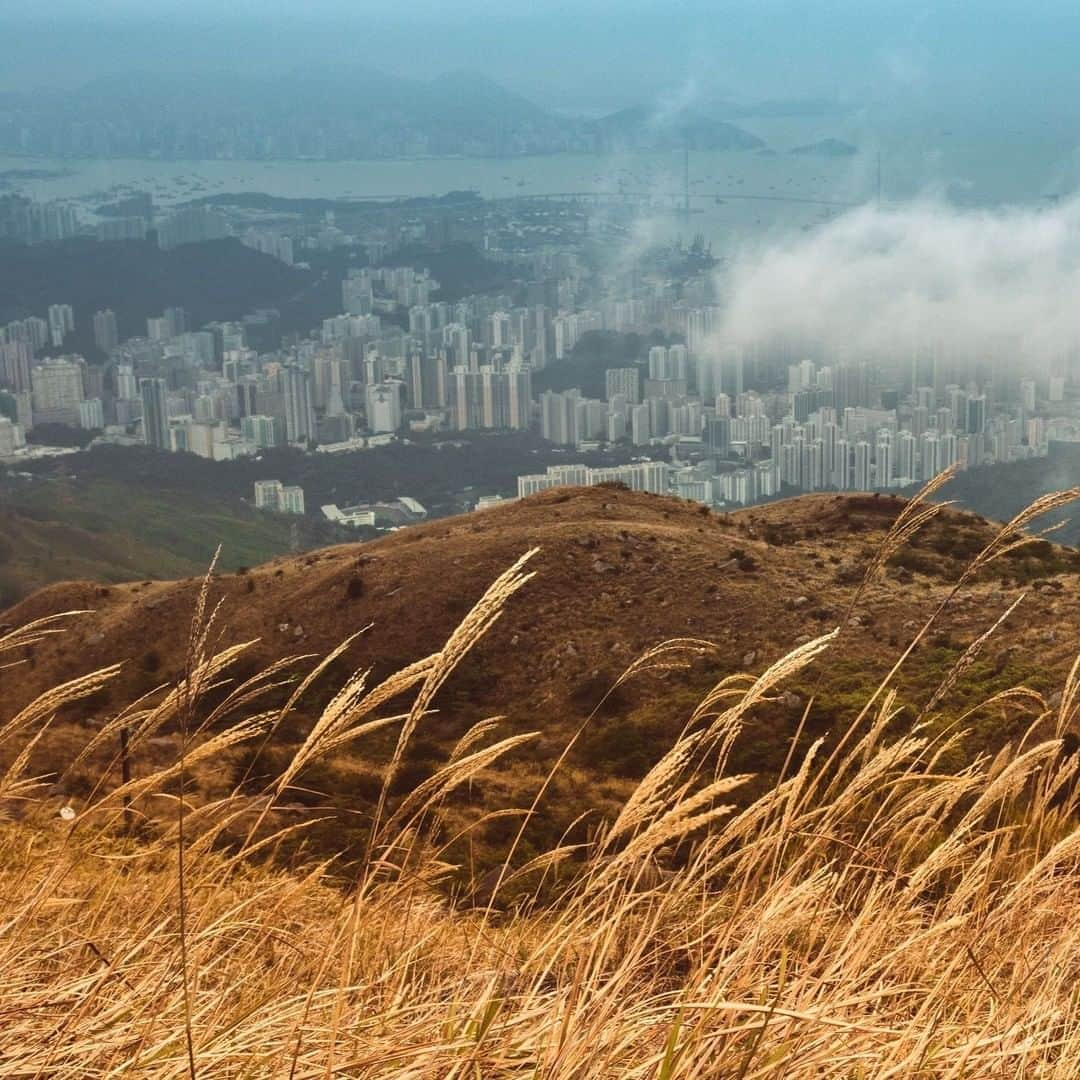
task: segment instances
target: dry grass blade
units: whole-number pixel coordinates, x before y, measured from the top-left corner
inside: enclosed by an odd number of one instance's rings
[[[920,713],[920,717],[930,712],[949,695],[959,679],[974,663],[991,637],[995,634],[1024,599],[1022,594],[1005,611],[990,628],[972,642],[950,670],[947,676],[935,691]]]
[[[73,610],[44,617],[0,633],[0,656],[6,652],[27,649],[53,635],[64,633],[67,628],[61,624],[72,618],[93,613],[86,610]],[[17,666],[26,662],[24,658],[8,662],[0,662],[0,670]]]
[[[57,711],[65,706],[95,694],[119,673],[121,665],[115,664],[71,680],[41,694],[10,719],[0,725],[0,744],[18,737],[31,727],[52,717]]]

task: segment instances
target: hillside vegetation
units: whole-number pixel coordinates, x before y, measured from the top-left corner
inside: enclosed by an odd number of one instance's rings
[[[340,663],[347,650],[242,668],[253,647],[222,638],[221,579],[210,576],[187,596],[185,650],[180,676],[136,701],[123,694],[103,707],[101,692],[122,682],[113,663],[45,690],[0,722],[0,744],[10,764],[0,776],[1,1069],[8,1076],[602,1078],[1036,1077],[1072,1080],[1080,1053],[1080,856],[1075,728],[1080,720],[1080,663],[1073,663],[1047,692],[1007,686],[982,706],[1016,729],[994,756],[973,747],[967,705],[958,724],[935,723],[976,663],[1018,627],[998,611],[939,679],[915,678],[916,701],[901,693],[903,675],[967,591],[1033,544],[1019,532],[1032,518],[1080,492],[1049,499],[986,539],[901,638],[885,676],[859,692],[859,708],[827,741],[788,734],[781,770],[759,792],[734,761],[761,716],[788,693],[810,702],[829,663],[849,656],[880,579],[908,542],[942,525],[942,508],[917,501],[897,509],[854,589],[813,637],[772,661],[715,679],[688,711],[670,693],[709,644],[683,635],[621,662],[616,688],[644,681],[657,708],[670,704],[678,727],[612,813],[593,818],[580,837],[535,844],[573,750],[600,714],[593,709],[537,780],[509,803],[500,797],[498,763],[536,749],[556,715],[527,701],[527,730],[513,732],[493,717],[470,725],[426,779],[400,783],[410,749],[433,723],[455,668],[482,654],[492,682],[503,672],[484,645],[545,586],[543,557],[528,552],[501,573],[440,644],[385,678]],[[302,812],[324,762],[383,737],[388,745],[368,802]],[[41,649],[60,643],[81,670],[80,616],[52,616],[0,637],[0,661],[32,676]],[[48,782],[33,776],[32,751],[67,710],[90,703],[89,715]],[[256,763],[325,679],[332,683],[276,777],[255,788]],[[362,841],[346,860],[315,859],[302,840],[325,817],[359,818]],[[478,875],[469,861],[470,839],[491,822],[505,824],[502,860]],[[1077,644],[1075,614],[1041,612],[1042,628]],[[94,785],[76,799],[64,785],[105,751]],[[475,786],[484,790],[482,815],[460,823]],[[246,754],[245,776],[235,781],[220,764]]]
[[[62,475],[30,485],[0,481],[0,609],[57,580],[88,579],[107,584],[163,576],[187,576],[205,571],[219,543],[223,545],[223,570],[256,564],[290,550],[292,536],[289,518],[257,512],[229,500],[191,493],[181,497],[102,479],[76,481]],[[310,542],[309,527],[299,533],[300,540]]]
[[[1075,658],[1075,639],[1060,628],[1080,622],[1080,553],[1039,541],[1011,550],[952,591],[965,566],[997,533],[987,522],[943,508],[863,583],[906,503],[888,498],[813,496],[730,515],[714,515],[693,504],[611,488],[553,490],[512,505],[417,526],[370,543],[341,545],[214,577],[214,594],[223,601],[217,625],[225,640],[253,642],[237,663],[244,678],[292,656],[324,656],[355,633],[327,676],[316,681],[255,760],[238,751],[222,755],[201,782],[209,793],[240,783],[249,791],[281,775],[333,692],[333,681],[361,668],[378,680],[439,649],[493,578],[531,548],[537,578],[508,602],[502,618],[454,671],[441,692],[438,709],[405,754],[396,784],[404,790],[429,778],[473,724],[498,714],[510,735],[541,729],[529,750],[510,756],[453,808],[457,826],[465,828],[482,806],[525,799],[591,715],[552,786],[552,803],[524,845],[530,856],[565,837],[581,843],[600,816],[613,814],[678,733],[697,700],[721,679],[767,666],[847,617],[846,643],[822,665],[811,694],[798,688],[761,704],[748,722],[748,736],[732,749],[732,768],[756,776],[736,796],[743,803],[769,789],[792,748],[802,754],[820,737],[830,750],[922,618],[952,597],[895,680],[907,706],[899,723],[911,721],[968,648],[1024,592],[1022,606],[1007,615],[1007,630],[961,666],[950,700],[935,711],[935,731],[963,723],[976,749],[995,752],[1022,731],[1023,717],[980,704],[991,694],[1020,682],[1047,696],[1060,686]],[[64,635],[36,643],[28,666],[0,674],[0,695],[12,710],[86,668],[123,664],[92,701],[64,708],[30,752],[33,773],[50,774],[99,715],[184,677],[191,615],[200,579],[108,585],[75,582],[44,588],[0,617],[14,627],[63,610],[86,610]],[[308,814],[331,808],[336,816],[312,824],[303,841],[319,853],[359,857],[365,842],[362,814],[373,805],[393,745],[388,733],[324,758],[294,805]],[[616,687],[620,674],[635,657],[668,638],[702,642],[681,677],[661,669]],[[509,824],[494,819],[454,849],[483,873],[500,858]],[[108,759],[99,752],[65,777],[65,792],[79,798],[93,790]],[[133,755],[137,770],[160,766],[175,749],[174,727]],[[281,708],[290,691],[277,686],[266,705]]]
[[[93,313],[106,307],[115,311],[121,339],[146,333],[146,319],[173,305],[186,309],[192,328],[217,320],[237,319],[259,307],[287,309],[292,301],[314,283],[312,275],[244,246],[238,239],[230,238],[183,245],[170,250],[159,249],[153,239],[143,241],[103,242],[80,238],[54,243],[8,248],[0,265],[0,323],[30,315],[44,315],[49,305],[59,297],[74,307],[76,330],[65,346],[96,356],[92,333]]]

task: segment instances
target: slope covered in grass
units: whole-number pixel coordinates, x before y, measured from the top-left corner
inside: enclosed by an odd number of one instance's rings
[[[511,506],[413,527],[368,544],[329,548],[213,579],[222,640],[252,643],[236,664],[244,676],[299,655],[301,672],[351,638],[329,673],[316,680],[258,755],[231,749],[199,781],[215,793],[240,783],[249,791],[281,774],[333,692],[334,681],[360,668],[378,680],[439,649],[496,574],[533,547],[536,576],[508,605],[488,634],[455,668],[403,760],[394,787],[404,791],[430,777],[473,724],[498,714],[508,735],[539,731],[529,748],[507,758],[461,800],[459,825],[482,805],[516,804],[536,788],[581,725],[586,724],[552,786],[552,806],[531,830],[526,850],[586,839],[598,815],[612,814],[676,737],[701,696],[723,678],[766,668],[793,647],[846,620],[845,645],[822,662],[811,690],[796,688],[759,705],[732,754],[732,768],[755,776],[735,795],[741,804],[769,789],[791,751],[803,753],[820,737],[830,750],[921,622],[951,597],[896,678],[905,706],[895,725],[913,722],[966,650],[1024,593],[1001,632],[966,660],[947,701],[934,711],[935,731],[959,724],[971,733],[969,749],[993,753],[1023,731],[1024,717],[981,702],[1019,682],[1046,696],[1057,690],[1075,658],[1075,641],[1060,628],[1080,622],[1080,555],[1040,541],[1003,553],[952,595],[957,578],[997,531],[979,519],[942,509],[865,580],[906,503],[887,498],[816,496],[722,517],[676,500],[602,488],[552,491]],[[64,708],[33,748],[29,765],[38,774],[55,774],[100,716],[184,676],[198,578],[110,586],[75,583],[46,588],[4,614],[0,620],[16,626],[65,609],[86,611],[63,636],[39,641],[26,668],[0,672],[0,696],[11,710],[89,668],[121,662],[118,674],[91,701]],[[389,732],[380,731],[321,760],[293,803],[333,812],[304,835],[309,850],[357,858],[393,742]],[[627,665],[662,639],[699,641],[686,672],[652,671],[615,686]],[[485,823],[453,851],[482,873],[496,862],[513,824],[497,818]],[[81,798],[94,788],[107,761],[92,756],[65,779],[67,793]],[[140,770],[159,764],[175,746],[174,727],[133,755]],[[290,691],[280,685],[268,704],[280,708]]]
[[[204,572],[219,543],[223,546],[223,568],[253,565],[290,550],[291,519],[256,512],[227,499],[193,493],[154,494],[150,489],[97,479],[90,482],[60,478],[28,485],[6,484],[0,514],[0,609],[40,588],[62,580],[86,580],[109,583],[160,577],[181,577]]]
[[[301,660],[242,671],[243,648],[221,642],[211,580],[194,594],[183,680],[138,703],[115,702],[73,742],[57,787],[30,778],[28,747],[69,703],[93,700],[117,675],[111,667],[46,693],[0,723],[0,745],[11,764],[0,777],[1,1067],[8,1075],[425,1078],[793,1078],[1019,1076],[1072,1080],[1080,1053],[1080,838],[1075,729],[1080,722],[1080,666],[1063,675],[1053,695],[1013,686],[988,707],[1019,721],[1019,736],[991,758],[972,749],[962,728],[938,729],[931,723],[999,626],[975,644],[940,682],[915,684],[922,705],[905,713],[897,679],[978,570],[1010,556],[1008,530],[977,552],[951,595],[910,630],[888,676],[868,690],[830,747],[791,740],[782,772],[753,799],[738,799],[752,780],[732,767],[737,748],[778,695],[813,695],[822,670],[858,633],[850,613],[762,671],[718,679],[612,814],[594,818],[581,841],[522,852],[551,806],[560,761],[514,804],[499,804],[491,778],[500,759],[532,748],[551,717],[534,712],[531,730],[511,735],[491,721],[469,729],[425,782],[398,785],[404,763],[454,670],[540,578],[528,579],[536,556],[503,572],[438,649],[378,683],[363,669],[336,678],[333,654],[300,683]],[[386,735],[390,748],[363,816],[364,842],[349,861],[318,861],[296,843],[327,810],[296,805],[328,757]],[[335,691],[304,729],[285,769],[263,788],[213,783],[219,762],[249,746],[256,758],[321,678],[332,678]],[[486,789],[485,820],[508,821],[504,861],[475,880],[457,831],[474,834],[485,819],[462,823],[460,807],[475,785]],[[671,676],[704,645],[687,638],[660,644],[626,667],[624,681],[659,669]],[[70,620],[37,622],[0,640],[0,660],[20,660]],[[897,517],[863,580],[864,592],[921,517],[917,504]],[[81,799],[63,792],[64,776],[107,746],[112,764]],[[116,740],[124,731],[129,754],[157,743],[161,758],[124,780]],[[274,686],[293,674],[292,693],[274,707]],[[1077,654],[1076,621],[1055,624]]]

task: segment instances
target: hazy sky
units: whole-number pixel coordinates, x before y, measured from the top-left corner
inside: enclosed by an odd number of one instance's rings
[[[1074,4],[1006,0],[900,3],[877,0],[806,2],[786,0],[663,0],[593,0],[483,3],[478,0],[414,0],[406,5],[381,0],[105,0],[1,0],[0,36],[5,42],[0,88],[26,89],[48,84],[74,85],[103,73],[152,69],[195,72],[224,66],[249,71],[313,64],[359,64],[423,78],[452,68],[480,71],[548,105],[566,109],[612,109],[690,83],[698,94],[749,99],[828,97],[856,103],[902,104],[917,108],[978,108],[993,102],[1058,113],[1070,110],[1080,83],[1075,57],[1080,40],[1080,9]]]

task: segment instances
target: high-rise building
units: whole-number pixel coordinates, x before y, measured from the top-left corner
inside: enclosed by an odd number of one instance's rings
[[[186,333],[188,328],[188,323],[187,314],[184,308],[176,306],[165,308],[163,315],[169,330],[169,337],[176,337]]]
[[[874,387],[871,367],[867,362],[837,365],[833,373],[833,389],[834,405],[838,413],[842,415],[845,409],[857,407],[870,407]]]
[[[718,415],[709,417],[705,420],[704,439],[705,445],[710,453],[718,457],[726,457],[731,447],[731,417]]]
[[[463,367],[469,367],[472,354],[470,347],[470,335],[467,325],[460,323],[450,323],[443,328],[443,345],[447,352],[448,360],[450,368]]]
[[[36,316],[31,316],[25,319],[13,321],[0,329],[0,344],[6,344],[14,342],[22,342],[29,346],[32,352],[38,351],[50,342],[50,327],[48,321]]]
[[[919,452],[919,479],[924,480],[932,479],[939,472],[938,461],[938,437],[936,431],[926,431],[917,437]]]
[[[514,343],[514,339],[511,316],[509,312],[503,311],[498,311],[489,316],[489,343],[494,348],[510,348]]]
[[[507,426],[514,430],[527,430],[532,424],[532,397],[531,368],[527,365],[512,364],[504,374],[507,384]]]
[[[295,485],[283,485],[281,490],[280,503],[281,512],[290,514],[303,515],[305,511],[304,494],[302,487]]]
[[[617,395],[623,396],[629,404],[635,405],[640,403],[640,376],[638,367],[626,367],[605,370],[605,397],[609,401]]]
[[[135,241],[143,241],[146,237],[148,229],[146,218],[138,216],[124,216],[106,219],[98,223],[95,228],[97,239],[102,242]]]
[[[613,409],[608,413],[606,438],[609,443],[619,442],[627,437],[627,413],[625,409]]]
[[[509,398],[507,377],[502,373],[488,366],[480,369],[481,389],[481,427],[487,429],[502,429],[508,427]]]
[[[401,394],[402,384],[392,380],[368,385],[365,389],[367,425],[369,430],[375,433],[389,433],[397,431],[401,427],[402,419]]]
[[[897,480],[901,486],[913,483],[918,479],[916,456],[917,441],[915,436],[909,431],[904,431],[899,434],[897,446],[896,464]]]
[[[48,321],[51,344],[55,347],[61,347],[64,342],[66,335],[74,331],[75,325],[74,314],[72,306],[68,304],[53,304],[48,307]]]
[[[850,442],[846,439],[842,438],[837,440],[833,479],[833,486],[842,491],[851,490],[852,486],[851,454],[852,450]]]
[[[241,431],[243,438],[250,441],[256,448],[261,449],[277,446],[284,442],[282,427],[279,418],[272,416],[254,414],[242,416],[241,421]]]
[[[84,400],[83,371],[84,361],[80,358],[61,357],[47,360],[31,370],[31,383],[34,423],[38,424],[51,422],[77,426],[79,421],[79,405]]]
[[[872,469],[872,446],[870,442],[861,440],[854,444],[854,465],[853,486],[856,491],[871,491],[873,486]]]
[[[24,341],[13,341],[0,345],[0,387],[6,387],[16,392],[28,391],[31,387],[30,373],[33,357],[33,350],[29,343]]]
[[[678,377],[674,373],[674,366],[670,361],[669,350],[663,346],[654,346],[649,349],[648,358],[648,376],[650,380],[666,380]]]
[[[0,416],[0,458],[12,455],[25,444],[25,436],[21,426],[6,416]]]
[[[193,205],[176,211],[158,226],[158,244],[161,249],[166,250],[190,243],[200,242],[227,237],[230,233],[229,223],[225,216],[205,206]]]
[[[987,415],[986,410],[986,398],[984,394],[976,397],[968,397],[966,404],[966,432],[970,434],[980,434],[985,432]]]
[[[101,399],[96,397],[82,401],[79,405],[79,427],[88,430],[99,430],[105,427],[103,404]]]
[[[576,445],[579,440],[578,428],[577,405],[582,399],[579,391],[575,389],[560,393],[545,391],[540,397],[541,438],[559,445]]]
[[[131,401],[139,397],[139,387],[131,365],[117,365],[114,375],[114,395],[118,400]]]
[[[353,315],[370,315],[373,310],[373,290],[371,278],[363,271],[351,270],[342,283],[342,298],[343,308],[346,313]]]
[[[165,380],[158,378],[145,378],[140,381],[140,390],[143,409],[142,426],[143,440],[145,444],[163,450],[171,450],[169,426],[168,407]]]
[[[448,402],[447,391],[447,375],[444,355],[438,352],[427,353],[417,350],[410,355],[408,363],[410,405],[414,408],[430,410],[445,408]]]
[[[168,320],[163,316],[147,317],[147,336],[150,341],[159,342],[166,341],[172,336],[170,330]]]
[[[668,367],[671,372],[670,378],[686,380],[689,378],[690,371],[689,354],[686,346],[681,344],[669,346],[668,353]]]
[[[310,376],[307,371],[295,365],[285,365],[281,370],[281,376],[287,441],[292,444],[313,439],[315,431],[315,418],[311,395]]]
[[[891,431],[883,430],[879,432],[875,458],[875,487],[879,489],[886,489],[893,486],[895,473],[895,447]]]
[[[96,312],[93,318],[93,333],[94,341],[98,348],[107,354],[119,343],[117,320],[114,312],[110,308]]]
[[[278,480],[255,481],[254,488],[254,499],[256,508],[273,512],[297,514],[301,515],[305,513],[303,488],[296,486],[284,485]]]
[[[744,348],[737,346],[729,346],[723,350],[721,357],[721,385],[717,388],[721,392],[726,393],[736,398],[744,393],[745,365],[746,361]]]
[[[947,433],[940,436],[939,440],[938,459],[939,471],[958,463],[959,457],[958,437],[952,433]]]
[[[284,262],[289,265],[294,265],[294,244],[291,236],[272,230],[248,228],[241,237],[241,242],[246,246]]]
[[[458,430],[479,429],[482,425],[484,410],[484,393],[483,380],[480,372],[471,370],[462,365],[454,368],[451,374],[451,401],[454,427]]]
[[[636,446],[648,445],[651,439],[650,416],[648,405],[639,405],[632,407],[630,415],[630,436],[632,443]]]

